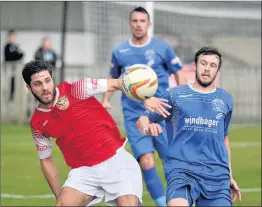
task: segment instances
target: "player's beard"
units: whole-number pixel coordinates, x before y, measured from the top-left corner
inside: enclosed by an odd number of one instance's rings
[[[210,81],[206,82],[202,81],[200,77],[201,75],[201,73],[200,75],[196,69],[196,80],[199,84],[200,85],[203,87],[205,87],[205,88],[209,86],[215,81],[218,71],[216,73]]]
[[[46,105],[47,105],[53,102],[56,96],[56,91],[55,87],[54,87],[52,95],[52,99],[50,101],[46,102],[42,100],[40,96],[37,95],[32,91],[33,96],[37,99],[37,102],[38,100],[41,104]]]

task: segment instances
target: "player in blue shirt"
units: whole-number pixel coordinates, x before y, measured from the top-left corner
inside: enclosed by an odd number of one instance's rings
[[[110,71],[111,77],[118,78],[124,73],[127,68],[135,64],[145,64],[151,66],[155,71],[158,77],[158,82],[159,86],[155,96],[157,96],[165,91],[168,87],[169,82],[168,81],[169,74],[175,74],[178,84],[185,83],[179,74],[182,67],[182,64],[172,48],[165,42],[161,40],[148,37],[148,30],[151,24],[150,22],[149,15],[145,9],[141,7],[137,7],[130,14],[129,24],[132,32],[132,38],[114,47],[112,54],[111,70]],[[158,152],[159,156],[163,159],[165,155],[167,144],[166,134],[164,133],[156,137],[140,134],[136,127],[136,121],[144,112],[145,108],[142,102],[134,101],[130,99],[123,93],[121,99],[126,131],[127,136],[134,155],[139,162],[142,169],[143,175],[147,188],[156,204],[156,205],[161,206],[166,205],[165,190],[161,180],[156,170],[153,155],[155,148]],[[106,93],[102,102],[103,106],[107,108],[112,108],[108,100],[112,94]],[[164,127],[165,123],[163,121],[160,125]]]
[[[167,184],[167,194],[166,194],[168,206],[192,206],[193,202],[198,206],[231,206],[236,197],[241,201],[241,195],[240,190],[237,184],[233,179],[230,159],[230,149],[228,135],[228,131],[233,109],[233,99],[231,95],[223,89],[214,87],[213,83],[221,66],[222,61],[221,55],[216,48],[210,47],[204,47],[196,53],[195,58],[196,81],[190,84],[176,87],[168,90],[161,95],[161,99],[166,99],[171,108],[159,108],[160,99],[154,97],[146,100],[145,106],[150,110],[154,110],[157,112],[151,112],[147,111],[137,120],[137,126],[140,132],[149,135],[157,136],[162,130],[159,124],[163,119],[171,119],[173,123],[173,137],[169,137],[167,154],[164,163],[164,167]],[[231,199],[230,192],[234,193]]]

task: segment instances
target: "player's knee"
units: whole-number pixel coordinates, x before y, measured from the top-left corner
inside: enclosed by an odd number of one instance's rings
[[[187,200],[183,198],[176,198],[174,199],[173,199],[169,201],[168,202],[168,206],[189,206],[189,204]]]
[[[137,196],[133,195],[123,195],[125,196],[120,196],[117,200],[118,207],[119,206],[139,206],[139,200]]]
[[[153,168],[155,166],[153,153],[147,153],[145,154],[141,156],[140,155],[139,161],[140,165],[143,170],[147,170]]]
[[[70,206],[70,203],[64,200],[58,200],[56,204],[56,206]]]

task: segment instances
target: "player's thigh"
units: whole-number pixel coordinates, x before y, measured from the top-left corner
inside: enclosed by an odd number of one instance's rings
[[[142,179],[142,175],[140,167],[138,163],[131,154],[124,149],[123,149],[115,155],[112,159],[108,160],[107,165],[111,168],[108,171],[108,176],[101,181],[101,186],[105,191],[105,202],[110,205],[116,205],[117,201],[124,203],[128,203],[133,205],[137,205],[138,203],[142,203],[143,186]]]
[[[230,200],[227,198],[223,198],[209,199],[202,197],[196,202],[196,206],[200,207],[201,206],[232,206],[232,204],[231,200]]]
[[[70,195],[70,191],[69,189],[75,189],[71,192],[76,194],[80,191],[79,196],[83,196],[82,200],[86,200],[87,197],[84,198],[83,194],[88,196],[88,204],[91,205],[98,203],[101,201],[104,195],[104,191],[99,184],[99,180],[105,176],[106,172],[101,171],[101,169],[97,169],[94,167],[88,167],[85,166],[77,168],[71,170],[62,188],[61,192],[63,192],[60,202],[65,203],[69,202],[70,204],[70,199],[74,200],[73,196],[68,196],[68,199],[65,195]],[[93,197],[94,199],[89,200],[89,197]]]
[[[168,206],[191,206],[193,202],[192,198],[190,194],[189,186],[185,186],[187,185],[180,187],[173,186],[172,188],[169,187],[167,191],[167,200]]]
[[[59,194],[57,201],[56,206],[84,206],[91,202],[92,201],[94,197],[90,195],[88,195],[77,190],[73,188],[69,187],[64,187]]]
[[[125,195],[121,196],[116,199],[118,207],[119,206],[139,206],[141,205],[139,200],[137,196],[135,195]]]
[[[154,153],[155,149],[154,144],[153,137],[151,136],[144,135],[138,132],[136,132],[136,141],[131,143],[130,141],[130,145],[133,152],[134,156],[137,160],[143,155],[147,154],[148,153]]]
[[[171,200],[170,200],[167,205],[170,206],[189,206],[189,203],[187,199],[183,198],[175,198]]]

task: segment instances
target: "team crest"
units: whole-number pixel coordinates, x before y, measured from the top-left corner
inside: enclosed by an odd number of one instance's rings
[[[154,63],[155,54],[154,50],[150,49],[151,50],[147,50],[145,53],[145,58],[148,62],[147,61],[147,65],[152,66]]]
[[[60,98],[59,98],[56,104],[57,108],[61,110],[66,110],[69,106],[69,101],[67,97],[68,96],[64,96]]]
[[[213,100],[212,103],[213,110],[219,112],[226,113],[227,108],[224,102],[225,101],[220,100],[222,99],[217,99],[217,98]]]

